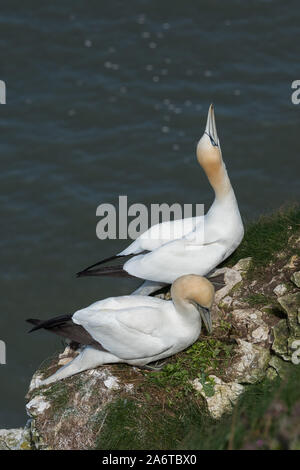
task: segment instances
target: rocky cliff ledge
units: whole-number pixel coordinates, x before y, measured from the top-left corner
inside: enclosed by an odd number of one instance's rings
[[[26,408],[30,419],[25,430],[0,431],[0,447],[5,448],[62,449],[159,449],[181,448],[183,439],[196,422],[207,417],[214,422],[230,414],[242,395],[257,383],[284,380],[291,370],[300,367],[297,351],[300,347],[300,244],[299,224],[293,222],[290,229],[284,224],[281,234],[277,234],[277,245],[272,238],[261,240],[261,246],[256,250],[251,248],[251,239],[264,233],[264,237],[268,237],[267,218],[256,229],[252,227],[241,248],[216,274],[224,273],[225,285],[217,292],[212,314],[214,328],[212,336],[202,335],[197,342],[187,350],[167,360],[160,371],[143,370],[125,365],[105,366],[79,374],[63,381],[48,386],[38,387],[39,380],[48,376],[77,353],[68,347],[63,353],[54,357],[35,373],[29,388]],[[248,256],[237,260],[240,254],[249,254],[253,252],[254,257]]]

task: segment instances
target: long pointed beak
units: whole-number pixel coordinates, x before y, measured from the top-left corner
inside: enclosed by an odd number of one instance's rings
[[[206,308],[199,305],[198,304],[198,309],[202,320],[205,326],[208,333],[211,333],[212,331],[212,320],[210,310]]]
[[[206,126],[205,133],[210,137],[212,145],[217,146],[219,146],[219,141],[217,133],[215,120],[214,107],[212,103],[209,108]]]

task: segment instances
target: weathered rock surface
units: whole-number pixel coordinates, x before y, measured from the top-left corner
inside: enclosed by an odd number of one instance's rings
[[[277,356],[272,356],[268,366],[270,366],[268,370],[270,369],[277,372],[276,373],[281,377],[279,378],[285,379],[290,372],[294,366],[289,362],[284,361],[284,360]]]
[[[272,350],[278,355],[282,357],[283,359],[288,360],[289,360],[288,353],[288,344],[287,344],[289,336],[289,330],[288,326],[287,321],[286,319],[281,319],[272,329],[274,340],[272,346]]]
[[[214,419],[219,419],[226,413],[230,413],[234,405],[244,390],[244,386],[236,382],[224,382],[219,378],[213,375],[210,375],[209,378],[214,380],[214,396],[206,396],[206,395],[203,389],[203,386],[197,378],[193,382],[193,386],[202,396],[205,399],[209,412]]]
[[[263,313],[255,308],[245,308],[243,309],[236,309],[232,311],[232,315],[234,319],[239,330],[243,332],[243,336],[247,338],[247,340],[253,343],[264,343],[268,342],[269,338],[270,328],[265,322],[263,318]]]
[[[13,429],[4,429],[0,430],[0,450],[31,450],[31,436],[29,427],[25,427],[25,429],[21,428]]]
[[[300,288],[300,271],[296,271],[298,272],[294,272],[291,277],[291,281],[299,288]]]
[[[236,356],[231,364],[225,372],[226,376],[239,383],[246,384],[253,384],[261,381],[264,377],[270,358],[270,353],[268,349],[248,342],[241,339],[237,339],[238,345],[236,352]]]
[[[122,383],[113,373],[112,368],[108,366],[84,372],[68,379],[46,386],[38,388],[30,387],[32,391],[28,395],[29,401],[26,406],[27,411],[31,418],[31,430],[33,445],[38,449],[57,449],[61,450],[70,449],[93,449],[98,435],[105,422],[108,404],[121,395],[130,395],[133,390],[133,383]],[[32,385],[36,385],[38,377],[34,376]]]
[[[247,272],[251,266],[252,264],[252,257],[249,257],[241,259],[233,266],[233,269],[242,273],[242,274]]]
[[[278,301],[283,308],[287,315],[287,319],[289,328],[291,333],[294,337],[300,337],[299,308],[300,310],[300,292],[292,294],[288,294],[284,296],[279,298]]]
[[[278,284],[273,290],[273,291],[277,296],[281,296],[285,294],[287,291],[287,287],[283,284]]]
[[[222,268],[222,269],[215,270],[214,275],[218,276],[216,275],[224,274],[224,278],[225,286],[216,292],[215,301],[217,305],[221,300],[222,299],[227,296],[238,283],[242,281],[242,277],[239,271],[234,269],[228,268]]]

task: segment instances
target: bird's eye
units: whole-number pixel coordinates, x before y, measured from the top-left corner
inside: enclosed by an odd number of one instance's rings
[[[205,131],[205,135],[206,133],[209,137],[212,145],[218,147],[218,143],[216,143],[212,136],[208,133]]]

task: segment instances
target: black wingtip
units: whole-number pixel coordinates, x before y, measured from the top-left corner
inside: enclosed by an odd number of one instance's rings
[[[98,271],[99,270],[84,270],[82,271],[81,271],[77,273],[76,272],[76,277],[78,278],[82,277],[89,276],[97,275]],[[100,271],[101,273],[101,270]]]
[[[97,271],[95,270],[96,271],[90,270],[83,270],[83,271],[76,273],[76,277],[78,278],[88,276],[92,276],[97,275]]]
[[[76,277],[81,277],[90,274],[85,274],[88,272],[93,268],[97,266],[101,265],[119,258],[123,258],[127,256],[123,255],[113,255],[98,262],[93,264],[94,265],[89,266],[83,270],[77,273],[76,272]]]
[[[27,322],[31,324],[35,325],[32,329],[27,332],[30,333],[40,328],[41,321],[37,319],[26,319],[26,323]]]
[[[39,328],[37,327],[35,327],[29,330],[28,330],[27,334],[28,332],[28,334],[33,332]]]
[[[126,271],[124,270],[122,265],[117,265],[115,266],[107,266],[102,268],[89,270],[85,270],[79,273],[78,272],[78,277],[89,276],[103,276],[120,277],[135,278],[135,276],[131,275]]]

